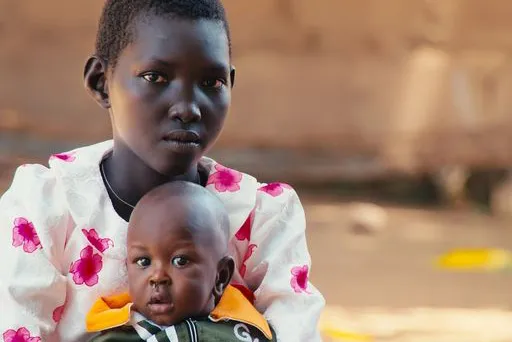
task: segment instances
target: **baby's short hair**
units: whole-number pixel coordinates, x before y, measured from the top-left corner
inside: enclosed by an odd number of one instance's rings
[[[229,26],[224,7],[221,0],[106,0],[100,19],[97,34],[95,47],[97,56],[105,61],[109,67],[114,68],[118,58],[122,51],[128,44],[132,42],[134,33],[133,28],[134,21],[146,15],[167,15],[178,18],[193,20],[198,20],[202,19],[218,21],[222,23],[225,29],[228,40],[230,54],[231,52],[231,43]]]

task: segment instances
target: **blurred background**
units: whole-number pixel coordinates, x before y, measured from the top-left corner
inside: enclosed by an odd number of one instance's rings
[[[237,80],[231,112],[222,136],[211,156],[231,167],[254,174],[262,180],[281,180],[298,188],[306,209],[313,266],[312,280],[326,296],[328,306],[321,324],[327,340],[426,341],[512,341],[512,270],[508,253],[512,247],[512,181],[509,170],[512,165],[512,1],[503,0],[260,0],[256,2],[225,0],[232,29]],[[15,166],[24,162],[46,162],[48,155],[109,138],[108,115],[100,110],[84,92],[81,79],[84,61],[92,51],[97,21],[103,0],[0,0],[0,194],[9,186]],[[464,271],[435,268],[435,259],[456,248],[479,248],[479,261]]]

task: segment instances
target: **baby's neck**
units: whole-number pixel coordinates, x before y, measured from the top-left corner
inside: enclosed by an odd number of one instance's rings
[[[156,323],[152,320],[146,317],[142,314],[136,311],[137,310],[132,310],[131,312],[130,323],[133,325],[143,321],[147,322],[163,330],[170,327],[175,325],[176,324],[180,323],[181,322],[176,322],[175,324],[171,325],[161,325]],[[185,320],[187,319],[202,318],[209,316],[207,315],[195,315],[197,316],[187,317]]]

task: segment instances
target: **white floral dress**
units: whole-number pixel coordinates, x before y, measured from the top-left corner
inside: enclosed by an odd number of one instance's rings
[[[16,171],[12,185],[0,200],[0,320],[0,340],[7,342],[78,342],[88,340],[85,328],[85,316],[91,305],[99,297],[127,291],[125,260],[127,222],[121,219],[114,210],[99,172],[99,163],[112,148],[112,140],[68,152],[51,156],[48,167],[33,164],[20,166]],[[304,212],[296,192],[289,186],[281,183],[262,184],[249,175],[227,168],[205,157],[202,162],[211,170],[206,188],[219,196],[228,210],[232,237],[229,247],[237,266],[232,283],[254,291],[255,305],[275,329],[278,342],[312,342],[321,341],[317,328],[317,323],[325,301],[317,289],[309,283],[310,259],[306,242]]]

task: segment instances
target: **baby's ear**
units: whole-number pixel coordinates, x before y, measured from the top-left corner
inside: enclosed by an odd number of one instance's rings
[[[224,292],[226,288],[229,284],[233,275],[234,271],[235,264],[233,258],[230,256],[226,256],[219,261],[218,266],[215,286],[214,289],[214,294],[216,303],[219,301]]]
[[[84,68],[84,84],[87,91],[100,106],[105,109],[110,109],[110,103],[108,91],[107,78],[107,66],[105,61],[98,57],[93,55],[87,61]]]

